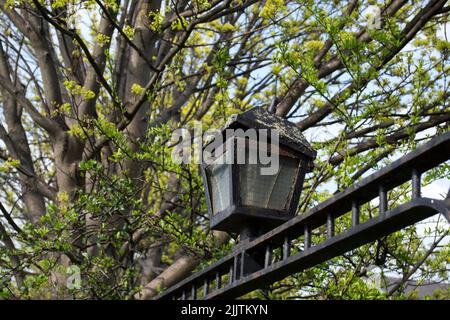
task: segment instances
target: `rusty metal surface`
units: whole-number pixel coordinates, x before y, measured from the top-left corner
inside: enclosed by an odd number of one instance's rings
[[[450,131],[431,140],[410,153],[339,193],[305,213],[290,220],[252,241],[238,246],[228,255],[200,272],[194,274],[160,294],[154,299],[208,299],[235,298],[252,291],[351,250],[438,213],[442,213],[450,223],[450,198],[443,200],[424,198],[420,197],[420,174],[450,159]],[[411,200],[394,208],[388,208],[384,194],[407,181],[412,181]],[[363,222],[359,222],[359,206],[381,196],[379,215]],[[334,220],[344,214],[352,215],[353,225],[337,235],[334,229]],[[311,231],[318,227],[328,230],[326,240],[315,244],[311,239]],[[259,268],[252,267],[251,271],[246,271],[245,264],[249,256],[261,256],[265,257]],[[283,253],[278,261],[273,260],[275,249],[281,249]],[[291,256],[293,245],[299,251]]]

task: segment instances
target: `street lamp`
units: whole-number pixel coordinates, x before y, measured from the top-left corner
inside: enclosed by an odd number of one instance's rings
[[[257,107],[237,115],[232,116],[220,132],[221,138],[219,142],[215,141],[207,143],[203,150],[210,150],[211,156],[207,159],[203,159],[201,169],[205,191],[211,229],[220,230],[240,234],[240,240],[251,239],[277,226],[293,217],[297,208],[299,197],[306,172],[310,171],[316,153],[305,139],[299,129],[292,123],[259,107]]]

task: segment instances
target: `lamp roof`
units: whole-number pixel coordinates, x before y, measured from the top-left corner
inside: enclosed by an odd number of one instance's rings
[[[312,159],[315,159],[317,153],[308,142],[303,135],[300,129],[293,123],[273,113],[267,111],[261,107],[254,107],[242,113],[233,115],[229,119],[221,130],[240,128],[271,129],[277,129],[279,136],[280,144],[285,145],[296,151],[297,151]]]

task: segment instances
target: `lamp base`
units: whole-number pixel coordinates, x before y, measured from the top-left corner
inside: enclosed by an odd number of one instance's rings
[[[258,250],[257,252],[253,252],[249,253],[245,252],[242,254],[245,256],[241,256],[242,261],[241,266],[242,269],[238,273],[238,277],[247,275],[262,269],[264,265],[264,251]],[[236,249],[245,244],[262,235],[271,229],[267,227],[261,226],[248,225],[244,225],[240,230],[239,235],[239,242]]]
[[[249,242],[250,241],[262,235],[266,232],[270,230],[269,229],[262,226],[251,226],[247,225],[249,226],[243,226],[240,230],[239,235],[240,235],[239,239],[239,243]]]

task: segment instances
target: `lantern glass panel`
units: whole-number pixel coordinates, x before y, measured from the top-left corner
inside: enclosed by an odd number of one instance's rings
[[[221,211],[227,208],[231,203],[231,165],[226,163],[222,163],[224,155],[223,155],[213,163],[206,168],[206,172],[209,189],[209,193],[211,198],[212,210],[213,214],[216,214]]]
[[[240,165],[240,178],[241,204],[245,206],[260,207],[270,209],[282,210],[286,209],[289,205],[296,177],[299,164],[299,160],[295,158],[279,155],[279,168],[278,172],[272,175],[262,175],[260,170],[264,167],[260,164],[250,164]]]

